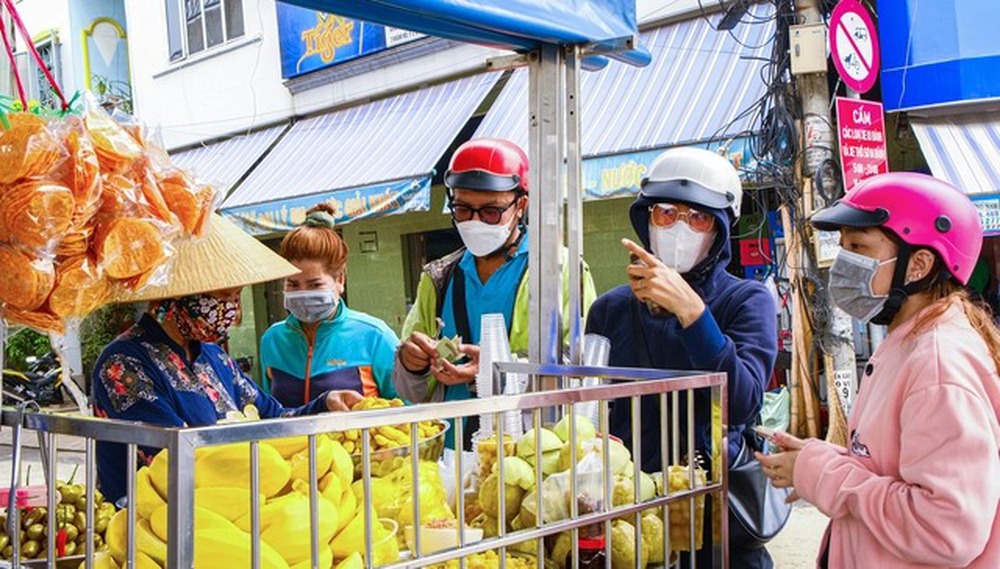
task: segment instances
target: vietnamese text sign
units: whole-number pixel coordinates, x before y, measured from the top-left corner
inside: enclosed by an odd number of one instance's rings
[[[979,195],[969,196],[978,211],[980,220],[983,227],[984,235],[989,236],[995,236],[1000,235],[1000,194],[991,194],[987,195]]]
[[[642,179],[647,175],[649,166],[664,150],[660,149],[584,159],[582,163],[582,177],[584,189],[583,200],[594,200],[638,195]],[[756,166],[748,163],[749,153],[749,138],[739,138],[729,142],[726,156],[740,172],[752,169]],[[719,141],[695,146],[716,151],[725,143]]]
[[[277,10],[282,72],[282,77],[287,79],[378,52],[424,37],[422,34],[396,28],[385,27],[380,25],[308,9],[277,1]]]
[[[888,165],[883,108],[881,103],[838,97],[836,103],[839,142],[844,189],[849,190],[860,180],[888,171]]]
[[[291,231],[305,220],[307,210],[321,202],[329,203],[333,208],[337,225],[395,214],[419,211],[428,211],[430,206],[430,177],[419,178],[385,183],[353,189],[347,189],[222,210],[222,214],[227,216],[252,235],[261,235]]]

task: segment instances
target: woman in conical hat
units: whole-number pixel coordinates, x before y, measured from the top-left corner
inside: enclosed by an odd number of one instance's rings
[[[225,219],[213,214],[206,237],[182,243],[173,257],[165,284],[151,285],[117,298],[117,302],[149,302],[149,307],[136,324],[105,348],[96,364],[92,384],[94,408],[97,416],[169,426],[202,426],[214,424],[232,411],[239,411],[254,404],[263,418],[346,410],[363,397],[353,391],[329,391],[298,408],[285,408],[242,373],[234,360],[218,344],[224,341],[240,313],[240,292],[244,286],[285,278],[298,272],[295,267]],[[126,447],[120,444],[98,443],[98,475],[102,492],[112,501],[126,494]],[[139,465],[148,462],[159,449],[139,447]]]

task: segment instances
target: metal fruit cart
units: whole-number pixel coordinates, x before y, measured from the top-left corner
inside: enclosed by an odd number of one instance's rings
[[[316,457],[317,438],[325,433],[361,429],[362,456],[372,456],[367,431],[390,425],[409,424],[412,449],[419,446],[417,424],[422,421],[493,415],[497,434],[512,430],[506,423],[513,413],[522,415],[526,425],[535,425],[536,453],[541,453],[540,426],[559,415],[569,416],[569,441],[577,440],[577,404],[597,401],[601,418],[597,438],[603,446],[603,472],[611,472],[607,413],[611,404],[627,404],[638,412],[641,397],[657,397],[661,409],[662,451],[665,482],[668,463],[679,464],[681,448],[694,448],[694,399],[697,392],[710,399],[717,412],[712,421],[713,440],[724,440],[726,419],[726,379],[724,374],[681,373],[658,370],[598,368],[506,363],[494,365],[497,379],[510,372],[529,376],[531,386],[552,385],[556,390],[531,390],[526,394],[379,410],[235,423],[195,428],[163,428],[137,423],[4,409],[3,425],[14,429],[19,438],[31,430],[45,442],[43,455],[47,473],[53,472],[59,458],[54,439],[58,434],[85,438],[85,480],[87,501],[95,499],[97,441],[128,444],[128,503],[136,503],[136,450],[140,445],[168,449],[168,522],[171,538],[167,546],[166,568],[187,568],[195,565],[195,452],[202,447],[248,442],[250,472],[252,567],[261,567],[261,510],[264,505],[254,498],[260,489],[259,445],[269,439],[308,436],[310,479],[311,567],[320,567],[319,498]],[[630,519],[638,529],[644,512],[660,512],[663,517],[663,544],[670,552],[670,516],[686,506],[689,525],[687,549],[696,550],[696,499],[712,495],[715,531],[703,536],[712,545],[714,567],[727,567],[727,517],[717,513],[727,511],[725,468],[712,468],[707,484],[696,484],[692,468],[689,489],[677,492],[659,491],[654,498],[641,502],[640,461],[633,461],[633,500],[612,508],[611,476],[603,476],[602,507],[590,513],[579,512],[576,499],[570,499],[570,513],[565,519],[545,520],[541,490],[535,494],[537,519],[532,527],[510,532],[501,522],[496,536],[476,542],[466,540],[466,524],[462,522],[466,496],[458,484],[454,493],[455,511],[459,513],[457,546],[421,556],[421,525],[415,524],[413,551],[389,567],[430,567],[456,559],[462,568],[468,555],[499,550],[499,567],[507,564],[506,547],[537,539],[537,560],[544,556],[544,538],[571,531],[574,538],[582,527],[604,524],[605,534],[611,536],[612,519]],[[49,551],[54,551],[56,477],[47,474]],[[419,492],[420,453],[407,453],[413,476],[413,520],[421,520]],[[128,508],[126,567],[136,567],[135,508]],[[372,512],[372,461],[362,459],[363,509]],[[373,518],[364,516],[364,556],[366,566],[373,567]],[[578,446],[570,444],[569,496],[576,496],[578,479]],[[500,520],[506,519],[506,468],[498,468]],[[94,567],[94,549],[90,533],[81,566]],[[465,481],[468,467],[460,459],[454,462],[454,481]],[[635,456],[641,456],[641,429],[635,428],[631,445]],[[601,378],[601,384],[591,387],[575,387],[582,377]],[[536,488],[542,488],[543,475],[540,457],[535,459]],[[454,421],[455,441],[463,441],[463,421]],[[726,445],[720,443],[716,460],[726,463]],[[577,539],[573,539],[572,567],[579,558]],[[642,548],[640,531],[634,531],[636,552]],[[217,566],[232,567],[221,551]],[[18,523],[18,508],[10,511],[10,522]],[[92,510],[88,514],[87,532],[93,531]],[[611,540],[606,541],[607,560],[612,559]],[[56,560],[50,557],[45,565],[57,568]],[[634,412],[633,425],[638,426],[641,417]],[[16,551],[13,566],[21,562]],[[683,430],[680,415],[686,416]],[[15,469],[19,459],[15,448]]]

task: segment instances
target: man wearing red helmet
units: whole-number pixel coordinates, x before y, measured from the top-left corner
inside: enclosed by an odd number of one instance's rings
[[[410,401],[419,402],[469,399],[478,367],[478,350],[480,319],[483,314],[499,313],[504,315],[513,353],[526,353],[528,341],[528,237],[526,218],[528,203],[528,158],[522,149],[509,140],[484,138],[467,141],[456,150],[444,179],[453,222],[461,237],[465,247],[424,267],[415,302],[402,328],[403,342],[398,350],[394,378],[398,392]],[[459,348],[469,361],[457,365],[439,358],[436,348],[438,337],[452,337],[459,334],[465,343]],[[584,314],[596,295],[589,270],[584,266]],[[568,270],[563,270],[564,299],[568,300]],[[475,425],[467,425],[466,436],[470,437]],[[443,329],[438,330],[438,318],[443,322]]]
[[[981,251],[983,232],[975,206],[958,189],[927,175],[891,172],[858,183],[841,201],[814,216],[812,225],[824,230],[841,230],[841,248],[830,272],[830,294],[838,306],[858,320],[887,324],[889,333],[867,364],[864,379],[849,420],[850,441],[848,449],[817,440],[804,441],[780,432],[774,440],[786,452],[758,458],[776,487],[794,487],[797,494],[832,519],[818,559],[819,567],[1000,567],[1000,335],[987,310],[971,302],[965,289]]]

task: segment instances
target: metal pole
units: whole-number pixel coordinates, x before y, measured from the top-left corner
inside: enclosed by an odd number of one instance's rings
[[[545,44],[529,56],[530,137],[529,152],[531,167],[530,183],[532,188],[532,200],[529,209],[529,224],[530,244],[529,271],[530,275],[529,360],[533,363],[559,363],[561,354],[561,286],[552,286],[553,275],[562,275],[560,255],[563,244],[562,199],[565,182],[564,159],[565,121],[563,92],[565,59],[561,47]]]
[[[583,349],[583,233],[583,190],[581,165],[582,153],[581,139],[579,86],[580,82],[580,46],[566,46],[566,86],[565,95],[566,117],[567,226],[569,285],[569,307],[568,318],[570,357],[570,365],[582,365]]]
[[[192,529],[192,520],[194,520],[194,469],[195,447],[183,430],[178,430],[172,433],[168,451],[169,460],[168,467],[168,504],[168,534],[171,538],[168,548],[168,568],[194,567],[194,537]]]
[[[801,96],[805,144],[804,153],[804,178],[809,181],[814,177],[824,161],[834,158],[834,140],[830,107],[830,98],[826,72],[796,76],[796,80]],[[835,306],[831,299],[832,317],[824,330],[819,330],[823,352],[833,358],[833,370],[826,370],[833,376],[826,378],[831,389],[835,384],[847,388],[850,396],[844,397],[845,391],[840,388],[841,402],[846,416],[849,412],[857,387],[855,352],[853,342],[853,323],[851,317]],[[796,0],[796,11],[801,24],[824,22],[818,0]],[[812,203],[814,208],[824,207],[819,194],[812,193]]]

